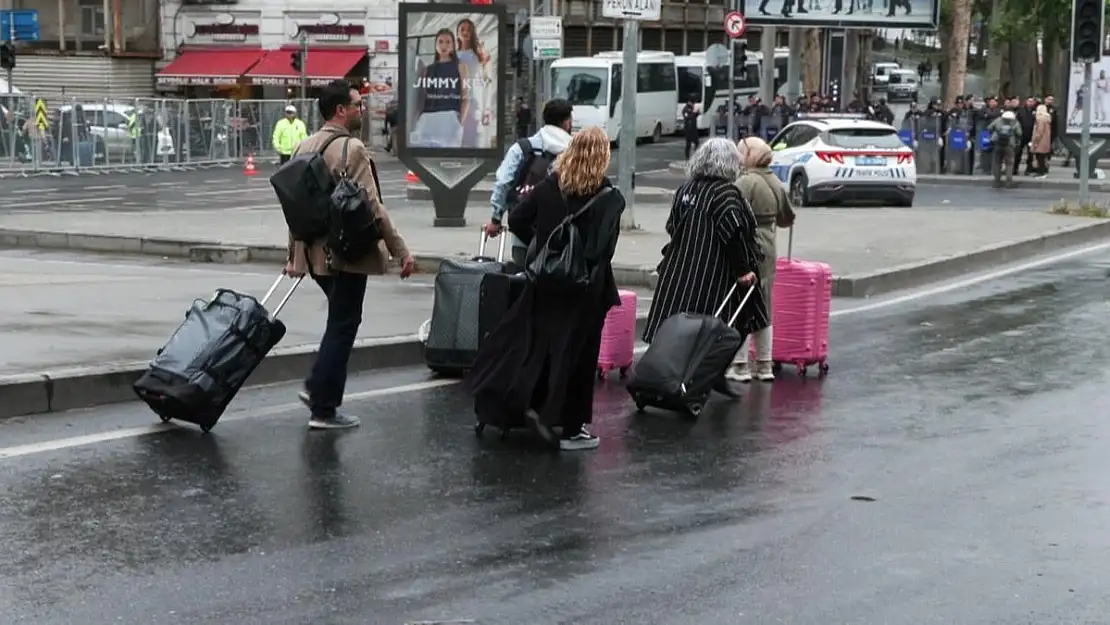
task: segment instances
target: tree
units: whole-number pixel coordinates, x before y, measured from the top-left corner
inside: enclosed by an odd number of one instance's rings
[[[967,75],[968,47],[971,23],[971,0],[951,0],[947,3],[950,28],[944,29],[942,24],[942,30],[948,30],[949,37],[945,44],[947,48],[945,103],[945,109],[954,107],[954,100],[956,96],[963,93]]]

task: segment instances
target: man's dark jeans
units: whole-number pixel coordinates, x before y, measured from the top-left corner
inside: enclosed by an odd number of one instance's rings
[[[325,293],[328,301],[328,310],[326,326],[320,344],[316,359],[306,383],[306,388],[311,400],[311,409],[314,416],[323,417],[332,417],[342,402],[347,378],[348,361],[361,321],[363,305],[367,284],[367,276],[362,274],[337,272],[330,275],[312,277]]]

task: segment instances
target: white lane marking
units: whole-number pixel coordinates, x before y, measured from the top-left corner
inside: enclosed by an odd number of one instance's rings
[[[918,290],[893,298],[829,313],[831,317],[861,313],[893,306],[966,288],[990,281],[1079,257],[1088,254],[1110,249],[1110,242],[1107,242],[1056,254],[960,280]]]
[[[248,189],[238,188],[240,189],[229,189],[210,191],[184,193],[184,197],[214,196],[217,195],[225,195],[247,193],[256,193],[263,189],[258,188]]]
[[[79,188],[82,190],[103,190],[118,189],[125,188],[125,185],[115,184],[117,185],[103,185],[87,186]]]
[[[52,440],[9,447],[0,449],[0,460],[68,449],[128,438],[135,438],[167,431],[181,427],[191,427],[187,424],[176,425],[172,422],[168,424],[160,423],[148,426]],[[432,380],[400,386],[347,394],[345,400],[358,400],[428,390],[434,388],[457,384],[458,380]],[[303,407],[299,401],[257,409],[231,413],[222,418],[221,422],[236,421],[273,415]]]
[[[56,188],[52,189],[24,189],[14,190],[7,192],[13,195],[46,194],[53,193],[57,193],[59,190]]]
[[[829,316],[841,316],[863,313],[957,290],[992,280],[1100,251],[1110,248],[1110,243],[1104,243],[1058,254],[958,281],[914,292],[898,297],[857,307],[832,312]],[[4,448],[0,448],[0,460],[61,450],[128,438],[134,438],[159,433],[178,427],[172,424],[156,424],[149,426],[132,428],[82,436],[58,439]],[[459,380],[432,380],[423,382],[345,395],[348,401],[415,392],[457,384]],[[301,403],[288,403],[229,414],[220,422],[235,421],[274,415],[297,408]],[[635,347],[634,353],[641,354],[647,350],[647,345]],[[70,264],[89,264],[66,261],[48,261]]]
[[[94,203],[118,202],[125,199],[122,197],[104,197],[102,198],[77,198],[62,200],[53,200],[17,203],[6,203],[0,204],[0,208],[5,209],[29,207],[36,207],[52,205],[71,205],[75,204],[80,205]]]

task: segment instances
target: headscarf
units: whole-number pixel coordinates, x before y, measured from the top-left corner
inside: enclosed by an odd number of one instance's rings
[[[1046,105],[1041,104],[1036,107],[1035,114],[1036,119],[1040,120],[1051,121],[1051,115],[1048,111]]]
[[[773,152],[770,146],[763,140],[757,137],[746,137],[738,142],[738,148],[740,151],[745,169],[752,170],[766,167],[770,165],[773,157]]]

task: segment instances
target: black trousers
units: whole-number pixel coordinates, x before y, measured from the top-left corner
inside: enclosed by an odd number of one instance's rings
[[[332,417],[342,402],[347,378],[348,362],[360,324],[367,284],[367,275],[337,271],[329,275],[311,275],[327,297],[328,306],[326,325],[315,361],[305,385],[311,400],[311,410],[314,416]]]
[[[290,160],[291,156],[292,155],[281,154],[279,157],[279,164],[284,164]]]

